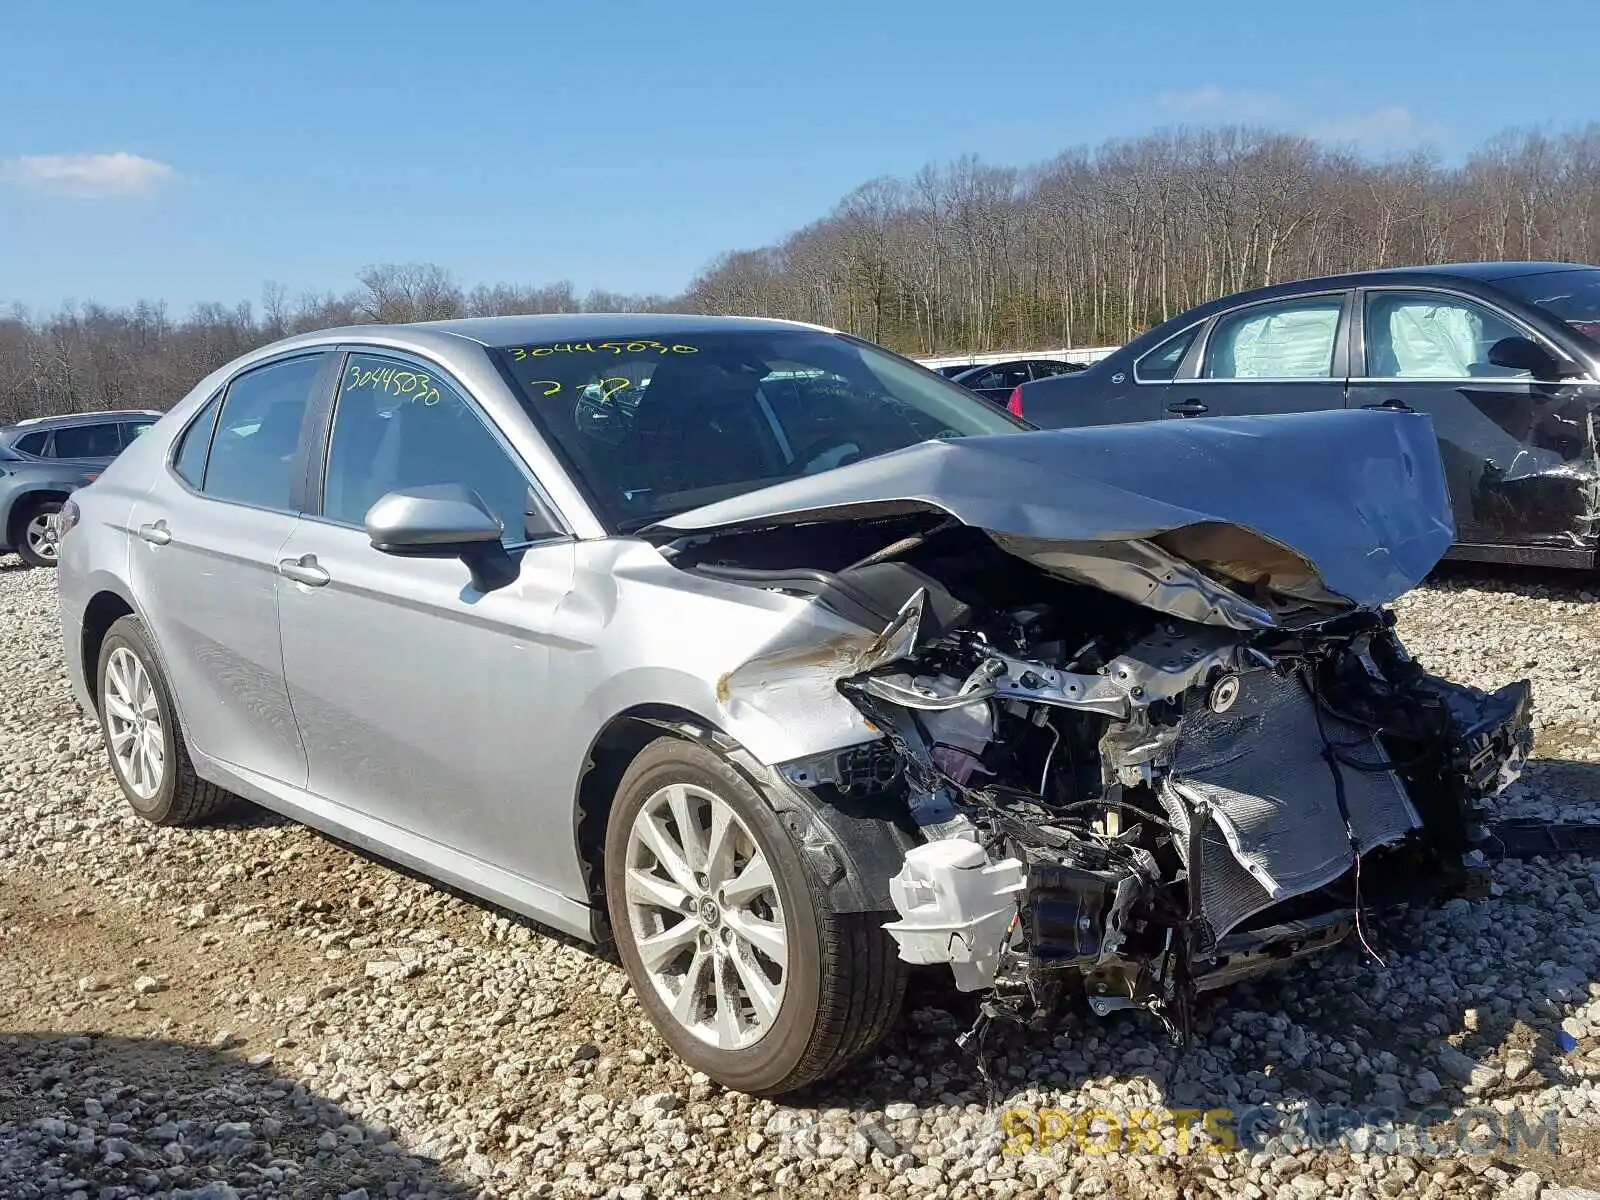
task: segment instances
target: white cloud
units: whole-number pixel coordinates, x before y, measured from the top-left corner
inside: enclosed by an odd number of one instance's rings
[[[169,165],[156,160],[125,152],[98,154],[83,153],[26,156],[0,162],[0,181],[31,192],[72,199],[124,198],[149,196],[175,176]]]
[[[1282,97],[1273,92],[1243,89],[1232,89],[1208,85],[1187,91],[1160,93],[1157,99],[1161,108],[1174,115],[1211,121],[1265,121],[1283,118],[1289,113],[1289,106]]]
[[[1351,117],[1313,123],[1305,129],[1308,135],[1321,141],[1338,144],[1352,144],[1370,152],[1411,148],[1427,142],[1443,141],[1447,135],[1447,128],[1440,123],[1425,121],[1404,106],[1390,105]]]
[[[1206,124],[1240,123],[1266,126],[1300,134],[1328,144],[1353,146],[1370,154],[1412,149],[1425,143],[1448,141],[1448,128],[1441,123],[1424,120],[1404,105],[1391,104],[1346,116],[1312,117],[1278,92],[1207,85],[1188,90],[1159,92],[1156,105],[1171,118]]]

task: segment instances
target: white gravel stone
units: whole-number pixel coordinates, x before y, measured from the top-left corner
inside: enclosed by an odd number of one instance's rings
[[[521,1197],[866,1197],[1201,1196],[1317,1200],[1342,1196],[1600,1200],[1600,863],[1576,858],[1498,863],[1492,898],[1372,921],[1369,933],[1384,967],[1352,944],[1275,976],[1209,996],[1184,1056],[1140,1013],[1093,1019],[1073,1009],[1038,1034],[996,1027],[987,1040],[993,1095],[953,1040],[973,1019],[972,1001],[933,976],[915,978],[906,1014],[882,1048],[838,1079],[780,1103],[731,1094],[685,1068],[654,1033],[619,968],[604,957],[350,852],[307,830],[249,808],[200,829],[156,829],[134,818],[108,774],[99,732],[72,704],[57,649],[53,576],[0,560],[0,1196],[258,1198]],[[1541,743],[1525,777],[1494,803],[1497,815],[1600,821],[1600,615],[1592,582],[1478,572],[1421,588],[1395,606],[1408,647],[1429,669],[1485,687],[1532,676]],[[1280,1154],[1180,1152],[1169,1125],[1163,1155],[1083,1154],[1070,1133],[1045,1153],[1010,1154],[1001,1114],[1058,1109],[1071,1121],[1091,1108],[1270,1106],[1285,1114],[1398,1099],[1400,1109],[1560,1111],[1562,1154],[1526,1164],[1455,1151],[1415,1156],[1290,1145]]]

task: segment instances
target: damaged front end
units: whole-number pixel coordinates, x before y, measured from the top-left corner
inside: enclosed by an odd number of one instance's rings
[[[1194,995],[1334,945],[1356,928],[1363,909],[1481,892],[1486,883],[1479,801],[1513,779],[1531,745],[1528,684],[1519,682],[1490,695],[1431,677],[1404,653],[1388,613],[1368,610],[1294,630],[1248,635],[1168,620],[1081,637],[1065,613],[1035,609],[998,614],[925,643],[905,659],[839,685],[888,737],[902,768],[895,791],[928,840],[912,850],[890,889],[901,918],[887,926],[907,960],[950,963],[962,990],[996,989],[996,1001],[1016,1015],[1043,1008],[1057,990],[1081,992],[1098,1013],[1128,1006],[1148,1009],[1181,1032]]]
[[[897,501],[887,473],[866,463],[855,495],[834,470],[827,505],[796,487],[760,512],[759,493],[734,514],[707,509],[665,524],[668,556],[682,569],[811,598],[864,630],[858,645],[820,659],[793,648],[746,662],[722,679],[727,704],[757,703],[796,674],[824,672],[879,738],[778,765],[787,781],[914,829],[918,839],[888,887],[898,917],[886,926],[908,962],[949,965],[961,990],[989,992],[984,1013],[1022,1018],[1049,1012],[1060,993],[1081,994],[1097,1012],[1141,1007],[1184,1034],[1196,995],[1329,947],[1363,928],[1364,911],[1482,891],[1487,882],[1480,803],[1514,779],[1532,746],[1529,684],[1516,683],[1489,694],[1431,676],[1403,650],[1386,603],[1421,579],[1452,539],[1431,429],[1353,414],[1041,434],[906,451],[901,475],[925,484]],[[1175,466],[1137,494],[1120,477],[1137,450]],[[1186,498],[1219,479],[1254,478],[1202,510]],[[1044,462],[1063,483],[1038,482],[1023,504],[1000,500]]]

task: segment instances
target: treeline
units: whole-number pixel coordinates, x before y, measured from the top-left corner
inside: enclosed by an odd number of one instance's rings
[[[1246,287],[1373,267],[1484,259],[1600,260],[1600,122],[1564,134],[1506,133],[1487,142],[1458,166],[1445,167],[1429,152],[1380,163],[1297,136],[1245,128],[1178,130],[1071,151],[1030,169],[995,168],[970,157],[905,178],[874,179],[845,197],[829,215],[771,247],[727,254],[692,284],[689,294],[696,308],[788,316],[846,328],[904,351],[928,353],[1039,346],[1115,344],[1200,302]]]
[[[32,318],[20,308],[0,320],[0,423],[35,415],[116,408],[167,409],[209,372],[248,350],[294,333],[340,325],[524,313],[659,311],[673,306],[667,298],[629,295],[596,290],[580,297],[568,281],[544,286],[490,285],[464,290],[444,268],[430,264],[387,264],[363,270],[356,289],[344,295],[308,294],[291,299],[279,285],[266,286],[260,305],[199,304],[185,317],[175,320],[161,302],[142,302],[125,309],[90,303],[68,306],[48,317]]]
[[[906,178],[881,178],[853,190],[828,215],[772,246],[723,254],[678,297],[577,294],[571,285],[460,287],[442,267],[374,266],[349,295],[289,297],[270,286],[259,307],[204,305],[176,321],[156,302],[119,310],[83,304],[46,317],[0,319],[0,418],[84,408],[168,406],[200,376],[243,350],[293,331],[335,324],[516,312],[685,310],[790,317],[843,328],[912,354],[1121,343],[1146,327],[1218,294],[1282,280],[1372,267],[1476,259],[1600,260],[1600,122],[1564,133],[1511,132],[1488,141],[1456,166],[1428,152],[1382,162],[1294,135],[1248,128],[1178,130],[1073,150],[1028,169],[989,166],[971,157]]]

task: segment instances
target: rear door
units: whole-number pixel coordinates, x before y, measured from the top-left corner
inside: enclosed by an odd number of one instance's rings
[[[53,458],[108,463],[118,455],[122,448],[121,425],[117,420],[69,425],[55,430],[50,441],[49,456]]]
[[[1235,416],[1313,411],[1344,408],[1348,358],[1350,292],[1333,291],[1257,302],[1214,317],[1163,394],[1163,411],[1167,417]]]
[[[1361,292],[1358,368],[1349,384],[1350,405],[1422,411],[1430,416],[1440,443],[1459,544],[1528,545],[1559,540],[1581,521],[1578,511],[1551,511],[1570,506],[1577,497],[1562,467],[1581,450],[1581,433],[1571,430],[1572,445],[1563,444],[1564,409],[1583,385],[1531,378],[1527,372],[1488,363],[1489,348],[1502,338],[1517,336],[1543,341],[1536,332],[1503,310],[1454,291],[1425,288],[1372,288]]]
[[[335,356],[324,351],[276,359],[241,372],[201,411],[176,442],[171,462],[132,510],[130,568],[135,595],[171,682],[192,748],[242,771],[299,788],[306,782],[306,760],[284,681],[277,595],[279,551],[298,521],[309,452],[305,426],[314,392],[331,386]]]

